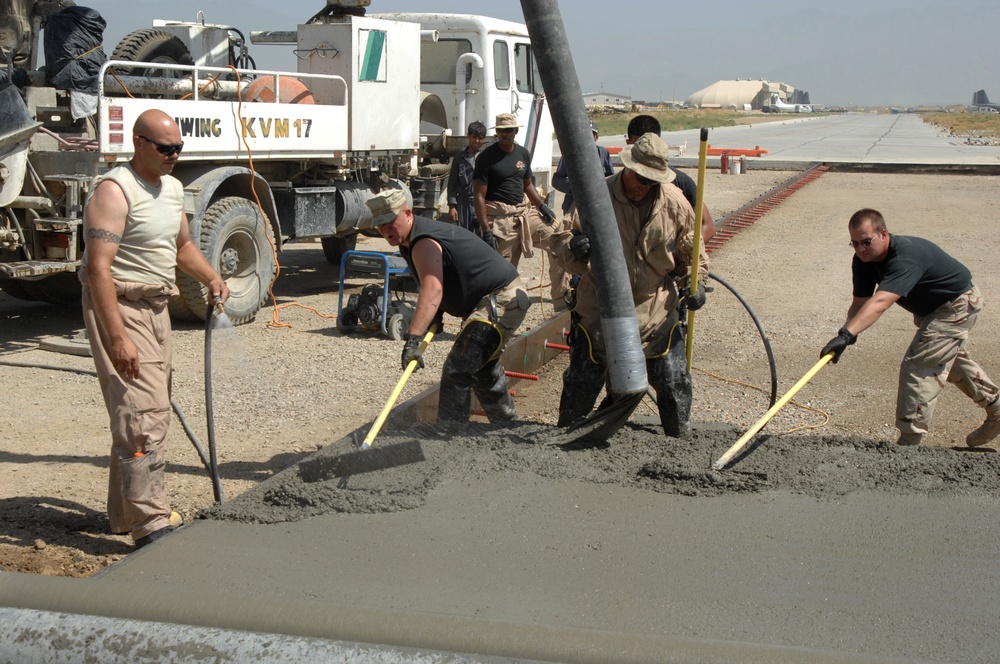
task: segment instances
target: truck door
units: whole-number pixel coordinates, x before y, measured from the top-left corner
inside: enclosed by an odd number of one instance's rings
[[[517,139],[532,155],[532,169],[536,175],[536,187],[547,188],[550,182],[552,155],[552,126],[535,60],[528,37],[509,37],[496,35],[492,43],[494,84],[492,92],[496,113],[509,112],[515,113],[521,126]]]
[[[532,166],[540,178],[551,169],[551,145],[552,127],[546,106],[545,99],[532,48],[527,39],[515,38],[513,43],[515,86],[514,95],[518,105],[516,112],[520,122],[526,128],[521,132],[522,142],[532,154]]]

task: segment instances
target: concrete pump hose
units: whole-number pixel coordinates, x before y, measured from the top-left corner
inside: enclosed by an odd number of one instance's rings
[[[594,147],[594,140],[558,5],[554,0],[521,1],[525,20],[550,108],[550,112],[570,181],[574,183],[575,202],[579,210],[583,230],[591,239],[591,265],[599,298],[601,320],[608,356],[617,359],[609,365],[609,392],[616,397],[644,394],[648,385],[642,348],[625,257],[609,192],[604,180],[603,170]]]

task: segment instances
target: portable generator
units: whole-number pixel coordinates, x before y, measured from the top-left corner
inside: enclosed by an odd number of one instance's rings
[[[417,285],[410,272],[406,261],[399,254],[389,255],[377,252],[348,251],[343,254],[341,263],[337,326],[341,332],[351,332],[359,329],[379,331],[395,340],[401,340],[408,329],[415,310],[415,300],[407,299],[407,294],[417,292]],[[381,278],[381,283],[369,283],[362,286],[360,293],[350,293],[345,306],[344,297],[348,279],[359,277],[370,279],[375,276]]]

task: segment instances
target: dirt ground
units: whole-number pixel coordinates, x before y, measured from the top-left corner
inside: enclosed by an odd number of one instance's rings
[[[971,352],[997,377],[1000,340],[995,332],[1000,280],[991,263],[999,248],[990,215],[1000,197],[997,177],[826,173],[713,253],[711,270],[737,289],[755,309],[774,351],[781,395],[817,361],[819,350],[842,323],[851,295],[846,220],[860,206],[881,208],[892,232],[924,236],[937,242],[969,266],[988,303],[971,340]],[[376,335],[340,335],[333,320],[299,308],[285,308],[277,316],[292,327],[268,327],[272,312],[263,312],[253,324],[214,332],[214,411],[223,485],[227,501],[374,419],[398,377],[399,343]],[[107,419],[95,379],[82,373],[0,365],[6,399],[0,422],[5,433],[0,451],[0,569],[63,576],[87,577],[129,554],[129,538],[110,535],[104,509],[107,462]],[[850,472],[836,452],[814,465],[827,473],[810,473],[811,489],[787,480],[794,491],[847,491],[864,481],[891,491],[934,493],[941,484],[997,496],[996,444],[977,454],[962,448],[965,435],[981,422],[982,413],[953,388],[947,388],[939,402],[927,450],[917,456],[896,453],[893,417],[898,362],[914,328],[907,313],[894,308],[834,366],[826,367],[767,427],[783,441],[855,439],[868,469],[876,469],[887,454],[900,461],[883,474]],[[695,497],[750,484],[787,486],[773,468],[807,461],[763,444],[759,462],[771,464],[770,483],[752,479],[754,470],[729,488],[713,486],[705,469],[725,448],[699,446],[700,432],[723,431],[734,440],[767,410],[770,376],[762,342],[745,309],[719,284],[695,322],[695,436],[677,447],[685,463],[647,466],[642,481]],[[70,337],[81,327],[78,310],[17,301],[0,294],[0,362],[50,365],[88,371],[89,358],[37,350],[43,336]],[[282,275],[274,288],[278,303],[298,302],[329,315],[337,313],[336,275],[315,245],[297,244],[282,253]],[[211,482],[177,420],[171,427],[168,487],[176,509],[188,520],[212,504]],[[204,442],[203,326],[181,325],[176,328],[174,396]],[[707,199],[717,218],[763,193],[790,174],[753,172],[739,177],[711,174],[706,183]],[[541,381],[516,384],[518,411],[527,422],[554,423],[560,389],[558,360],[539,372]],[[404,390],[403,400],[435,382],[446,344],[428,352],[428,369],[417,373]],[[634,448],[628,437],[636,427],[654,432],[651,407],[641,405],[618,453]],[[530,286],[544,273],[538,258],[521,265]],[[617,458],[615,439],[610,449],[593,453],[612,472]],[[533,307],[533,324],[552,312],[550,303]]]

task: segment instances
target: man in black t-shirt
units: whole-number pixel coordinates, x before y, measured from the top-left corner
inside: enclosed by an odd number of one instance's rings
[[[468,421],[472,390],[491,422],[517,419],[516,410],[507,387],[506,374],[499,358],[503,347],[523,321],[530,302],[516,269],[472,232],[459,226],[414,215],[402,191],[391,188],[367,201],[378,231],[393,246],[398,246],[420,288],[415,310],[406,335],[401,360],[403,370],[415,359],[419,368],[424,366],[420,343],[433,324],[440,333],[443,312],[461,318],[463,323],[442,369],[438,411],[438,423]]]
[[[853,281],[853,300],[848,312],[846,323],[821,351],[821,357],[831,353],[835,364],[847,346],[855,343],[857,335],[872,325],[894,302],[912,314],[918,330],[906,352],[901,366],[896,409],[896,426],[900,432],[899,445],[918,445],[928,430],[936,401],[946,381],[954,384],[986,412],[986,421],[966,437],[968,446],[984,445],[1000,435],[1000,389],[972,359],[966,349],[968,336],[982,308],[980,291],[974,286],[968,269],[933,243],[922,238],[890,235],[881,214],[874,209],[861,209],[851,217],[848,227],[855,254],[852,265]]]
[[[516,114],[504,113],[496,116],[497,142],[482,150],[476,162],[473,187],[476,215],[482,228],[484,240],[494,240],[493,247],[517,268],[521,256],[532,257],[534,247],[539,247],[550,253],[549,272],[553,302],[560,302],[569,281],[561,266],[551,258],[551,236],[560,229],[555,225],[555,213],[545,204],[534,186],[530,152],[514,141],[518,130]]]

